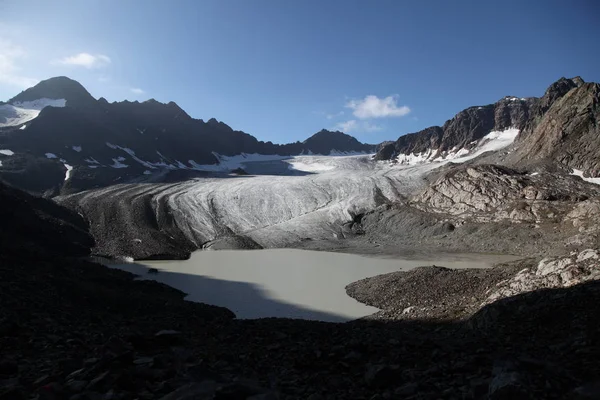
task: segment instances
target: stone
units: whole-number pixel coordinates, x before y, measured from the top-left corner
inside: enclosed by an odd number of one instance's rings
[[[160,398],[160,400],[212,400],[218,387],[217,383],[213,381],[205,381],[200,383],[190,383],[183,386]]]
[[[154,357],[142,357],[135,359],[133,363],[137,365],[148,364],[152,364],[154,361]]]
[[[593,259],[595,260],[599,259],[599,255],[597,251],[593,249],[586,249],[581,252],[577,257],[576,262],[581,262],[587,260]]]
[[[526,387],[524,386],[523,377],[520,373],[515,370],[516,367],[514,363],[504,360],[499,360],[494,363],[492,374],[492,379],[489,385],[488,394],[490,400],[494,400],[529,399]]]
[[[572,398],[577,400],[594,399],[600,399],[600,381],[592,381],[594,382],[589,382],[575,388],[572,393]]]
[[[1,361],[0,362],[0,375],[13,375],[18,373],[19,367],[18,369],[18,364],[10,360],[3,360]]]
[[[278,400],[279,398],[275,393],[271,392],[267,393],[266,393],[254,395],[246,398],[246,400]]]
[[[415,382],[412,382],[398,388],[393,393],[397,396],[410,396],[416,393],[418,393],[417,392],[419,388],[419,384]]]
[[[416,311],[416,307],[414,306],[410,306],[403,309],[402,314],[405,315],[411,314],[415,312]]]
[[[86,388],[89,389],[94,389],[98,387],[103,385],[106,381],[109,373],[111,371],[106,371],[98,375],[93,379],[91,380]]]
[[[224,400],[229,399],[233,400],[234,399],[251,397],[252,396],[263,394],[267,391],[260,386],[258,382],[251,380],[247,380],[239,380],[223,386],[217,389],[215,396],[215,400],[220,399]]]
[[[65,384],[65,388],[69,391],[74,392],[80,392],[84,389],[86,388],[89,383],[88,381],[82,380],[70,380]]]
[[[380,364],[376,364],[374,365],[369,365],[365,374],[365,381],[368,385],[375,386],[387,386],[397,381],[399,377],[399,368],[396,366],[392,366]]]

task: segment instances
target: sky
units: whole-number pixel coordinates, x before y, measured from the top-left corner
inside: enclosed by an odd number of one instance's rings
[[[366,143],[377,143],[434,125],[440,125],[464,108],[492,103],[505,96],[541,96],[548,86],[561,77],[581,76],[584,80],[600,82],[600,2],[593,0],[509,0],[499,1],[451,0],[371,0],[151,0],[0,0],[0,100],[7,100],[40,80],[65,75],[82,83],[95,98],[104,97],[110,101],[155,99],[163,102],[174,101],[195,118],[215,118],[266,141],[281,143],[303,140],[323,128],[343,131]]]

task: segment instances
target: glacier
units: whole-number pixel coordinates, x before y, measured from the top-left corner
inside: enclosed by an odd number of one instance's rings
[[[291,157],[250,155],[220,158],[224,165],[212,166],[204,176],[172,183],[152,183],[154,173],[149,169],[143,173],[149,175],[147,183],[125,183],[104,188],[90,190],[68,196],[64,200],[92,213],[102,204],[110,204],[115,213],[114,220],[122,225],[122,237],[113,240],[132,240],[138,237],[138,218],[151,219],[147,222],[169,238],[181,234],[197,248],[210,248],[213,243],[224,237],[243,236],[266,248],[284,247],[308,238],[316,240],[341,238],[344,234],[342,225],[353,220],[357,216],[385,204],[400,203],[427,184],[425,177],[430,171],[445,164],[465,162],[484,152],[498,150],[511,144],[518,133],[515,129],[501,132],[491,132],[477,142],[468,153],[456,151],[457,157],[449,157],[411,164],[394,163],[373,160],[372,155],[350,155],[342,156],[304,155]],[[245,169],[250,175],[232,176],[224,170],[237,165]],[[117,157],[112,167],[127,167]],[[118,146],[131,156],[132,150]],[[203,166],[192,164],[191,168],[200,170]]]

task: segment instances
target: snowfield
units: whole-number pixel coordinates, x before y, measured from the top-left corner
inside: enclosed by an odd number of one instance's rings
[[[53,99],[43,98],[32,101],[22,102],[16,102],[12,104],[8,104],[0,105],[0,128],[21,125],[34,119],[38,116],[42,109],[49,106],[54,107],[65,107],[66,103],[66,99]]]
[[[493,131],[477,141],[471,142],[470,145],[474,145],[471,149],[463,148],[459,149],[456,147],[447,152],[443,152],[439,156],[437,149],[429,149],[421,153],[403,154],[398,155],[396,159],[399,163],[407,165],[414,165],[424,163],[450,161],[454,163],[461,163],[473,159],[486,152],[499,150],[508,146],[513,143],[520,131],[514,128],[510,128],[503,131]]]

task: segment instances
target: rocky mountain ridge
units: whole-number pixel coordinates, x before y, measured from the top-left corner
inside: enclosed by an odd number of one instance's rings
[[[434,160],[445,157],[449,152],[456,152],[461,149],[469,150],[473,148],[476,141],[493,131],[503,131],[510,128],[523,129],[528,120],[530,109],[534,107],[538,99],[534,98],[526,98],[506,97],[493,104],[471,107],[460,112],[442,126],[433,126],[418,132],[403,135],[394,142],[380,149],[375,158],[379,160],[390,160],[402,155],[419,154],[428,153],[428,160]]]
[[[514,168],[533,168],[537,166],[562,167],[569,173],[575,169],[583,171],[584,176],[594,177],[599,175],[597,138],[599,133],[596,121],[600,118],[599,101],[600,85],[596,83],[586,83],[579,77],[569,79],[562,78],[552,84],[541,98],[532,97],[526,98],[506,97],[491,105],[467,108],[459,113],[441,127],[436,126],[425,129],[419,132],[402,136],[394,143],[379,149],[375,159],[380,160],[390,160],[418,156],[426,161],[442,160],[452,153],[468,154],[482,137],[492,131],[503,131],[510,128],[519,130],[514,143],[502,152],[483,159],[483,163],[504,165]]]
[[[218,170],[222,158],[247,154],[260,154],[268,156],[289,156],[303,154],[318,154],[368,152],[375,152],[375,146],[361,143],[354,138],[341,132],[319,131],[304,141],[281,145],[257,140],[254,136],[235,130],[214,118],[207,121],[193,119],[174,102],[164,104],[152,99],[141,103],[125,101],[109,103],[104,99],[95,100],[81,84],[66,77],[59,77],[46,80],[16,96],[0,107],[0,149],[9,149],[16,154],[10,158],[1,155],[0,177],[15,185],[37,192],[49,191],[54,193],[65,187],[72,191],[124,182],[134,178],[144,178],[148,175],[164,174],[170,170]],[[48,164],[52,164],[51,171],[63,170],[62,180],[55,173],[40,175],[39,164]],[[54,99],[64,99],[63,103],[58,105]],[[30,185],[23,185],[29,181],[35,181]],[[75,182],[66,182],[75,177]]]

